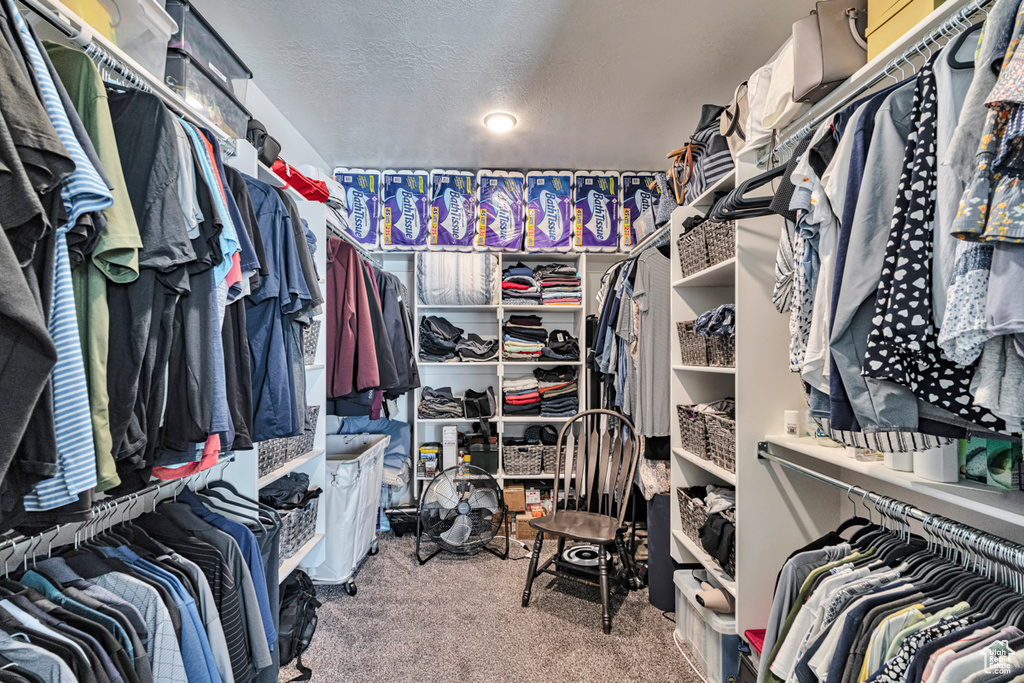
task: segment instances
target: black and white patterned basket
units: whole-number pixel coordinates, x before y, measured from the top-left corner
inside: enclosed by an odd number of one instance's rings
[[[319,502],[319,497],[310,499],[303,507],[288,511],[282,514],[282,524],[280,534],[280,556],[281,562],[295,555],[302,546],[314,536]]]
[[[543,462],[544,446],[537,444],[529,445],[503,445],[503,469],[506,475],[541,475]]]
[[[303,431],[303,434],[287,439],[288,443],[287,453],[285,462],[295,459],[307,453],[313,449],[320,406],[308,406],[308,411],[311,428]]]
[[[304,364],[308,366],[315,364],[316,354],[320,329],[321,329],[321,320],[313,320],[309,328],[304,331],[303,341],[304,349]]]

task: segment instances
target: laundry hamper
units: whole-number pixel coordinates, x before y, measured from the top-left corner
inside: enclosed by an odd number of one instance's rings
[[[356,595],[354,577],[364,557],[377,553],[376,532],[383,472],[384,459],[390,440],[389,435],[355,434],[351,435],[326,435],[326,483],[322,504],[326,530],[324,562],[306,571],[315,583],[342,584],[349,595]]]

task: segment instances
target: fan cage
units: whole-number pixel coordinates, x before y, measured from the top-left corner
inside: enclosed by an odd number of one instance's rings
[[[420,521],[422,532],[439,547],[454,554],[471,554],[484,548],[496,537],[504,519],[504,508],[501,491],[493,477],[483,469],[468,464],[461,472],[459,467],[450,468],[438,474],[428,485],[421,498]],[[456,530],[453,535],[460,536],[465,533],[465,541],[458,543],[444,536],[457,525],[465,525],[468,521],[468,532]],[[492,500],[494,510],[478,506]],[[460,505],[464,509],[468,508],[467,512],[459,512]]]

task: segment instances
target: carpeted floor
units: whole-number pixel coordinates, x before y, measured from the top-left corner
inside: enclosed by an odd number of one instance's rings
[[[414,559],[412,535],[399,538],[387,533],[381,537],[379,554],[366,560],[356,579],[358,594],[351,598],[338,586],[318,586],[318,594],[322,602],[316,634],[302,662],[313,670],[313,682],[409,682],[456,681],[471,683],[505,683],[518,680],[627,681],[696,683],[700,681],[672,643],[674,624],[648,602],[646,590],[615,597],[612,634],[602,634],[599,591],[545,575],[536,580],[529,608],[520,607],[528,561],[503,561],[486,552],[469,557],[456,557],[443,553],[421,568]],[[526,557],[526,551],[514,543],[509,554],[514,558]],[[287,681],[298,673],[290,667],[282,670],[281,681]]]

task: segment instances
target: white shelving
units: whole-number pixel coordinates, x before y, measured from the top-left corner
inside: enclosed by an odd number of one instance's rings
[[[261,477],[257,481],[257,487],[262,488],[275,481],[295,471],[300,469],[308,463],[324,455],[326,451],[322,448],[317,448],[286,463],[279,468]]]
[[[300,566],[316,564],[308,561],[320,546],[325,537],[325,533],[321,531],[315,534],[291,557],[286,559],[280,564],[279,571],[279,583],[283,583],[290,573]],[[319,516],[318,522],[323,517]]]
[[[735,278],[736,256],[714,265],[699,272],[677,280],[673,282],[673,288],[680,287],[715,287],[732,286]]]
[[[712,462],[701,458],[681,448],[673,448],[672,451],[675,456],[711,474],[726,483],[735,486],[736,482],[736,476],[734,472],[731,472],[717,465]]]
[[[585,409],[585,365],[583,359],[567,360],[544,359],[524,361],[499,359],[494,361],[480,362],[419,362],[421,385],[434,387],[451,386],[454,394],[461,394],[467,389],[482,390],[489,385],[493,389],[498,408],[497,415],[490,420],[499,446],[499,468],[495,477],[501,485],[506,480],[553,480],[555,475],[510,475],[503,472],[500,444],[503,438],[521,436],[525,427],[532,424],[559,426],[568,419],[534,416],[502,416],[502,385],[505,379],[529,376],[537,368],[570,366],[576,369],[580,410]],[[581,279],[581,305],[506,305],[498,303],[487,305],[423,305],[414,292],[410,296],[415,306],[416,355],[419,347],[419,319],[427,314],[448,317],[457,326],[485,337],[501,337],[501,327],[510,315],[529,313],[540,316],[547,331],[565,329],[578,339],[583,350],[588,283],[587,261],[593,254],[577,253],[516,253],[495,253],[499,260],[499,270],[520,261],[531,266],[555,262],[575,263]],[[410,400],[411,421],[413,425],[413,463],[418,462],[418,447],[424,443],[441,441],[441,425],[454,424],[463,429],[478,418],[438,419],[418,419],[419,391]],[[418,498],[423,477],[415,476],[414,497]],[[603,271],[607,264],[606,260],[597,260],[596,265]],[[494,293],[495,300],[501,300],[499,291]]]
[[[673,370],[681,372],[693,372],[717,374],[736,374],[736,369],[732,367],[693,366],[681,365],[673,365]]]
[[[673,530],[672,534],[675,541],[687,551],[695,560],[701,564],[717,584],[734,596],[737,594],[737,584],[735,580],[727,575],[713,558],[697,544],[679,530]]]

